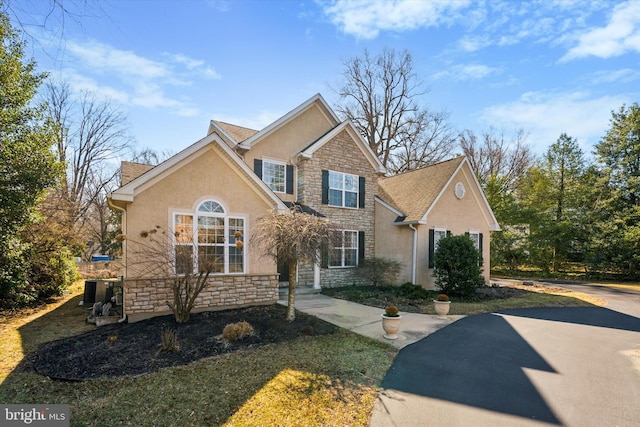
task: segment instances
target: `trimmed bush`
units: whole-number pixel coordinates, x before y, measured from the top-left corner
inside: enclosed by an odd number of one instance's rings
[[[484,279],[481,274],[481,266],[479,265],[480,255],[473,242],[468,236],[464,235],[446,237],[439,241],[437,250],[435,254],[435,267],[434,274],[436,286],[442,293],[449,295],[455,295],[467,297],[474,295],[476,289],[485,286]]]
[[[359,273],[363,276],[375,286],[387,285],[396,283],[396,281],[402,267],[402,263],[382,257],[373,257],[364,259],[362,263],[358,265]]]
[[[254,329],[247,321],[238,322],[226,325],[223,331],[223,338],[228,341],[232,342],[254,334]]]

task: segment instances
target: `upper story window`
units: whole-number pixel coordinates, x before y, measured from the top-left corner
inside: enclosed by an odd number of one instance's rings
[[[271,190],[275,192],[290,194],[294,194],[294,170],[293,166],[279,161],[263,159],[254,159],[254,171]]]
[[[334,206],[354,208],[358,208],[359,181],[359,177],[355,175],[331,171],[329,171],[329,205]]]
[[[213,273],[244,273],[245,245],[244,247],[245,223],[245,218],[228,216],[221,204],[211,200],[200,203],[195,213],[174,213],[173,218],[175,253],[174,251],[176,274],[184,274],[190,271],[199,272],[209,270]]]
[[[262,179],[274,192],[278,192],[285,193],[285,187],[286,165],[283,163],[279,163],[263,160],[263,172]]]

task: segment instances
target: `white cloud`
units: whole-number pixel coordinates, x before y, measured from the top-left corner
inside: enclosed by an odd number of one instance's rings
[[[590,77],[590,81],[592,84],[611,83],[629,83],[640,79],[640,71],[635,69],[627,68],[616,70],[600,71],[593,73]]]
[[[565,61],[592,56],[603,58],[618,56],[630,51],[640,52],[640,1],[633,0],[618,5],[614,8],[609,21],[605,27],[592,29],[577,36],[577,45],[570,49],[560,60]]]
[[[205,65],[205,61],[191,58],[183,54],[175,54],[165,53],[164,55],[169,58],[175,63],[184,65],[189,71],[193,72],[195,76],[200,76],[209,79],[220,79],[223,77],[213,68]]]
[[[498,74],[502,72],[499,68],[495,68],[480,64],[467,64],[465,65],[456,65],[444,71],[436,73],[431,77],[435,80],[440,79],[456,80],[460,81],[469,80],[478,80],[492,74]]]
[[[603,96],[595,98],[584,92],[553,93],[529,92],[524,94],[516,101],[492,106],[484,109],[480,115],[480,119],[488,125],[508,129],[523,129],[531,135],[529,141],[536,152],[540,154],[564,132],[577,139],[583,150],[587,154],[591,153],[593,147],[605,133],[608,127],[611,116],[611,111],[630,101],[621,95]]]
[[[169,72],[165,64],[150,60],[137,55],[133,52],[116,49],[108,45],[94,41],[90,41],[83,43],[68,41],[67,47],[72,55],[76,56],[87,66],[91,68],[98,73],[105,73],[114,72],[123,76],[139,78],[151,79],[168,76]]]
[[[455,22],[456,12],[467,7],[471,1],[461,0],[453,2],[445,1],[439,1],[391,0],[387,1],[371,0],[336,0],[324,5],[324,14],[328,16],[332,23],[340,28],[344,33],[349,34],[361,39],[372,39],[378,36],[380,31],[393,31],[400,32],[425,27],[436,26]]]
[[[132,51],[121,50],[109,45],[90,40],[85,42],[69,41],[67,53],[73,57],[73,67],[64,71],[65,76],[70,82],[74,90],[89,90],[105,98],[107,97],[126,105],[148,108],[160,108],[167,109],[180,116],[195,116],[199,111],[185,98],[184,91],[180,91],[181,98],[171,95],[172,88],[178,86],[190,86],[196,80],[221,78],[220,74],[202,60],[195,59],[183,54],[164,53],[160,60],[153,60],[139,55]]]

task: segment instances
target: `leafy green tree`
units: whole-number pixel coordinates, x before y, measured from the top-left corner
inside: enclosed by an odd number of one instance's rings
[[[32,105],[32,99],[46,75],[35,72],[36,62],[24,58],[24,46],[5,15],[0,13],[0,112],[0,208],[0,299],[7,305],[26,302],[34,296],[28,292],[29,280],[29,243],[23,240],[21,232],[38,218],[38,205],[48,190],[56,185],[60,176],[61,168],[51,150],[53,131],[43,118],[43,105]]]
[[[584,251],[585,232],[584,227],[586,211],[584,204],[586,190],[583,180],[586,168],[584,155],[575,139],[564,133],[551,145],[536,166],[529,171],[523,196],[530,213],[530,250],[532,261],[546,270],[558,271],[563,262],[576,258],[576,254],[582,255]]]
[[[435,265],[434,274],[436,287],[445,294],[452,295],[469,296],[473,295],[476,289],[485,285],[484,279],[481,273],[481,255],[471,239],[466,235],[461,235],[457,236],[450,236],[443,239],[439,240],[437,249],[435,253]]]
[[[635,103],[628,107],[623,105],[618,111],[613,111],[609,129],[606,134],[596,146],[595,152],[600,168],[600,176],[598,182],[594,214],[596,218],[594,225],[597,253],[603,262],[634,279],[640,278],[640,106]]]

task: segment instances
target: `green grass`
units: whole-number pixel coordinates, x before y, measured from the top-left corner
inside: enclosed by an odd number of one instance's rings
[[[0,363],[0,403],[45,403],[70,405],[72,426],[96,425],[101,426],[201,426],[205,425],[250,426],[262,425],[297,426],[367,426],[381,381],[398,352],[391,346],[344,331],[329,335],[303,338],[228,355],[201,360],[196,363],[137,377],[124,377],[72,383],[54,381],[18,367],[27,353],[34,350],[39,344],[65,336],[71,336],[93,328],[85,323],[86,308],[78,306],[82,290],[75,287],[74,292],[54,303],[16,315],[5,316],[0,319],[0,347],[3,357]],[[603,305],[603,301],[555,288],[539,286],[519,287],[512,298],[487,300],[459,300],[452,298],[451,314],[472,314],[519,307],[550,306]],[[404,311],[434,314],[432,300],[438,292],[405,287],[347,287],[336,289],[324,289],[326,294],[378,307],[394,304]]]
[[[397,353],[394,347],[345,331],[330,335],[309,337],[219,357],[204,359],[192,364],[137,377],[124,377],[71,383],[55,381],[16,367],[27,352],[36,348],[39,343],[82,332],[87,327],[84,321],[86,308],[78,307],[79,291],[58,302],[21,316],[14,316],[0,320],[0,341],[3,346],[3,375],[0,379],[0,403],[45,403],[70,405],[72,426],[96,425],[101,426],[208,426],[218,425],[241,426],[269,425],[294,426],[325,426],[330,425],[367,426],[381,381]]]
[[[472,298],[461,298],[451,297],[452,302],[449,314],[456,315],[469,315],[485,313],[514,308],[543,307],[588,306],[597,305],[601,306],[607,304],[604,300],[558,288],[543,286],[529,286],[513,285],[506,289],[497,289],[496,291],[510,292],[513,296],[506,298],[482,299],[476,297]],[[325,288],[322,292],[326,295],[375,307],[383,308],[389,305],[396,305],[400,311],[436,315],[432,302],[436,297],[439,291],[419,289],[415,286],[352,286],[336,288]]]

